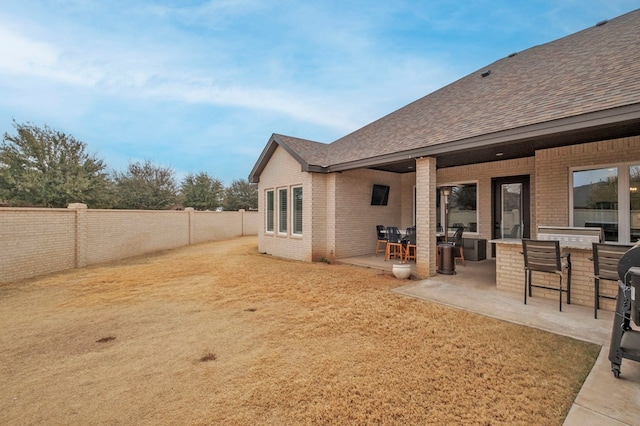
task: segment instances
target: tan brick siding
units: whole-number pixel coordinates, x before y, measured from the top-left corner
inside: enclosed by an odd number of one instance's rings
[[[525,278],[524,267],[524,259],[521,244],[497,244],[496,275],[497,289],[518,292],[524,296],[524,282]],[[569,252],[572,266],[571,289],[571,303],[583,306],[594,306],[593,264],[590,259],[592,250],[571,248],[563,249],[563,253]],[[537,285],[558,287],[559,279],[555,274],[533,272],[532,277],[532,282]],[[558,300],[558,291],[533,287],[532,296],[554,300]],[[615,309],[614,302],[602,299],[601,308],[611,310]],[[567,283],[568,275],[566,269],[563,275],[565,289]],[[563,303],[566,303],[566,295],[563,295]],[[605,285],[611,292],[613,287]]]
[[[328,213],[330,210],[329,203],[328,182],[331,180],[328,176],[319,174],[312,174],[312,190],[311,197],[312,207],[309,213],[312,228],[306,228],[311,229],[312,247],[312,261],[318,261],[323,257],[328,260],[333,261],[334,259],[331,252],[332,248],[328,248],[329,235],[328,218]]]
[[[435,195],[436,187],[436,159],[431,157],[416,159],[416,172],[414,176],[416,188],[416,214],[417,248],[416,270],[418,277],[424,278],[436,275],[436,201]]]
[[[537,219],[537,225],[562,226],[569,226],[569,197],[572,190],[569,186],[570,169],[578,167],[586,167],[625,162],[640,162],[640,136],[623,138],[572,146],[542,150],[536,152],[536,179],[537,197],[533,198],[536,203],[536,209],[539,213]],[[536,227],[532,229],[532,234]]]
[[[535,161],[534,156],[520,159],[500,161],[440,169],[437,172],[437,185],[473,182],[477,182],[478,216],[478,238],[484,238],[488,240],[492,238],[493,225],[492,220],[492,187],[491,182],[492,178],[525,175],[530,175],[531,207],[531,224],[535,223],[536,211],[533,201],[536,193],[535,182]]]
[[[406,192],[411,190],[411,186],[407,190],[403,185],[402,175],[393,173],[364,169],[342,172],[337,177],[335,200],[336,210],[335,216],[336,254],[337,258],[370,254],[374,253],[377,239],[375,230],[375,226],[379,224],[386,226],[396,226],[401,229],[413,225],[409,214],[403,215],[404,208],[410,211],[411,205],[402,204],[407,199]],[[373,183],[390,186],[388,204],[384,206],[371,206],[371,198]],[[409,221],[403,221],[403,217],[409,217]]]
[[[265,229],[265,219],[261,216],[258,237],[259,251],[276,256],[299,260],[308,261],[312,260],[313,235],[312,224],[313,199],[314,189],[312,174],[301,171],[301,165],[282,148],[278,147],[260,176],[260,181],[258,186],[259,196],[259,212],[265,212],[265,190],[274,190],[275,196],[275,212],[276,216],[274,233],[267,233]],[[301,236],[291,234],[291,189],[296,186],[303,186],[303,232]],[[277,217],[278,209],[278,191],[282,188],[286,188],[288,196],[288,225],[286,234],[279,234]]]
[[[552,226],[568,226],[570,222],[569,202],[572,189],[569,185],[571,169],[620,163],[640,162],[640,136],[630,137],[537,151],[535,157],[535,182],[532,186],[532,199],[535,204],[535,219],[532,223],[532,238],[536,237],[537,226],[543,225]],[[591,250],[572,249],[566,249],[571,253],[572,267],[572,293],[571,300],[574,305],[594,306],[593,264],[590,258]],[[502,259],[498,255],[498,262],[496,266],[498,288],[522,292],[524,279],[522,255],[514,253],[506,253]],[[534,289],[534,296],[557,299],[557,292],[539,289]],[[601,285],[605,293],[615,296],[616,292],[615,283],[602,281]],[[601,298],[600,307],[606,310],[615,310],[615,301]],[[536,274],[533,279],[537,282],[551,279],[545,274]],[[498,246],[499,253],[503,250],[516,250],[512,247]]]

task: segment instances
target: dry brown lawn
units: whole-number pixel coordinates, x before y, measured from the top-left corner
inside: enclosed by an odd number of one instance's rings
[[[400,283],[389,274],[350,266],[301,263],[258,254],[255,237],[192,246],[155,255],[0,286],[0,424],[223,424],[227,425],[356,424],[456,424],[561,425],[600,349],[595,345],[402,296],[389,291]]]

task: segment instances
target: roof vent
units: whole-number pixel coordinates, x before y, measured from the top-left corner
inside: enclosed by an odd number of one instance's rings
[[[491,74],[491,70],[486,70],[486,71],[481,74],[481,75],[483,78],[489,76]]]
[[[509,53],[508,57],[511,58],[517,55],[519,53],[515,52],[510,54]]]
[[[609,20],[603,20],[599,22],[596,25],[596,27],[599,27],[604,25],[609,22],[607,21]]]

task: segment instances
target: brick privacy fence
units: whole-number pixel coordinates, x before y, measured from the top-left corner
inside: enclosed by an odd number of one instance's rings
[[[188,208],[182,211],[112,210],[90,210],[83,204],[72,204],[66,209],[30,208],[0,208],[0,242],[2,249],[0,260],[0,283],[4,283],[98,263],[116,260],[202,242],[227,239],[247,235],[258,235],[259,214],[255,212],[201,212]]]

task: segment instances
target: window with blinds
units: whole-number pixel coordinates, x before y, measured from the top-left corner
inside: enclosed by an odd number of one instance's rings
[[[285,234],[287,233],[288,213],[288,191],[286,188],[278,189],[278,224],[278,232]]]

